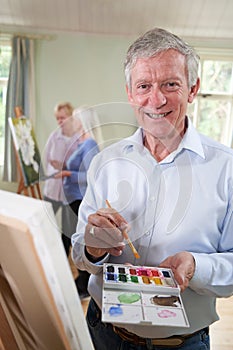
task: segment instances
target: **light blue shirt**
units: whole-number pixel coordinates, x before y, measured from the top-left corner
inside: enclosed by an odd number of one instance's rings
[[[71,203],[77,200],[82,200],[86,190],[87,184],[87,171],[93,158],[99,151],[98,145],[94,139],[89,138],[79,143],[76,150],[71,154],[66,163],[66,169],[71,171],[71,176],[64,178],[63,187],[64,192],[67,203]]]
[[[143,131],[139,128],[134,135],[108,147],[95,157],[88,172],[88,188],[82,204],[80,208],[77,232],[72,238],[74,261],[80,269],[85,268],[92,274],[89,284],[89,291],[100,307],[102,294],[102,262],[125,263],[129,262],[135,265],[156,266],[167,257],[181,251],[188,251],[192,253],[195,259],[196,267],[195,273],[187,289],[182,294],[182,298],[190,324],[190,328],[128,325],[124,327],[130,331],[144,337],[168,337],[175,334],[191,333],[211,324],[218,319],[215,308],[216,297],[227,297],[233,294],[233,150],[198,133],[189,121],[188,128],[177,150],[173,152],[161,162],[157,162],[143,145]],[[131,225],[130,237],[140,255],[140,259],[135,259],[128,245],[120,257],[108,256],[97,264],[92,264],[86,257],[84,251],[84,232],[87,221],[88,215],[105,206],[106,198],[111,204]]]

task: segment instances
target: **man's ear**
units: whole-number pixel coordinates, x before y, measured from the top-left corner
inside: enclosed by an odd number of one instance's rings
[[[200,87],[200,79],[198,78],[195,85],[193,85],[190,89],[189,95],[188,98],[188,102],[191,103],[192,103],[197,94]]]

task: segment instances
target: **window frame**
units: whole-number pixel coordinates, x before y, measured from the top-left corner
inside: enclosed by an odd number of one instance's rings
[[[222,143],[230,147],[231,147],[232,143],[233,125],[233,70],[232,68],[231,85],[231,93],[215,93],[213,92],[209,93],[201,92],[201,87],[194,101],[193,116],[193,122],[194,126],[198,129],[198,119],[200,115],[200,105],[199,101],[203,98],[208,98],[206,99],[212,100],[216,99],[224,101],[229,101],[230,105],[230,109],[229,114],[227,117],[225,129],[225,134],[224,139],[220,141]],[[224,49],[202,48],[198,48],[197,46],[196,50],[200,57],[200,68],[199,75],[201,80],[201,76],[203,69],[203,65],[204,61],[208,60],[213,61],[231,61],[233,65],[233,49]]]

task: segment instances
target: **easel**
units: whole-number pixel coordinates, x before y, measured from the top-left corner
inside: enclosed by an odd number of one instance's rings
[[[34,198],[42,199],[42,197],[40,189],[39,183],[33,184],[35,185],[25,186],[24,183],[21,167],[19,163],[18,156],[16,156],[17,166],[19,172],[20,178],[18,186],[17,193],[20,194],[23,192],[25,196],[30,196],[29,190],[30,188],[31,196]]]
[[[22,169],[18,153],[15,148],[15,152],[17,168],[19,176],[19,182],[17,192],[17,194],[21,194],[23,192],[24,195],[29,196],[31,192],[31,196],[34,198],[42,199],[42,196],[39,184],[39,182],[36,183],[32,185],[26,186],[25,186]],[[19,118],[23,116],[23,112],[21,107],[20,106],[16,106],[18,107],[15,107],[15,114],[16,118]]]

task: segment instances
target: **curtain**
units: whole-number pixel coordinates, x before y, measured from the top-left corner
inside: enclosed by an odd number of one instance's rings
[[[5,147],[4,162],[3,181],[17,181],[17,172],[15,156],[11,133],[8,122],[8,118],[15,117],[14,109],[18,106],[22,107],[24,116],[31,119],[32,121],[35,120],[35,115],[34,104],[35,98],[34,59],[34,41],[31,39],[17,36],[12,38],[12,56],[7,91],[5,121]]]

